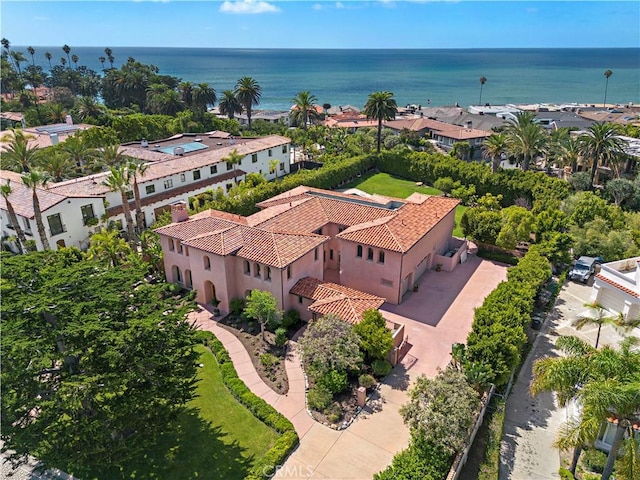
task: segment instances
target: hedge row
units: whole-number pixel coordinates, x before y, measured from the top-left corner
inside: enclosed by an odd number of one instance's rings
[[[240,195],[217,195],[214,191],[208,195],[212,200],[198,203],[192,201],[192,207],[199,211],[211,208],[245,216],[255,213],[258,209],[255,204],[302,185],[324,189],[334,189],[360,174],[367,171],[375,166],[375,156],[361,156],[349,158],[338,158],[324,164],[321,168],[312,170],[302,170],[284,177],[274,182],[268,182],[257,185],[250,189],[242,190]]]
[[[387,173],[412,180],[424,182],[432,185],[438,179],[448,177],[454,181],[458,181],[465,186],[475,186],[477,196],[481,197],[488,193],[503,196],[503,206],[513,205],[518,199],[524,199],[531,203],[539,196],[547,196],[558,199],[566,198],[569,193],[569,187],[567,183],[556,178],[550,177],[542,173],[529,171],[525,172],[518,169],[502,170],[496,173],[492,173],[490,167],[482,163],[462,161],[439,153],[414,152],[407,155],[388,152],[380,155],[377,160],[377,165],[380,170]]]
[[[519,262],[517,266],[510,268],[506,281],[499,284],[485,299],[482,306],[478,307],[475,311],[472,329],[467,338],[467,360],[485,367],[489,377],[488,381],[499,387],[506,385],[513,370],[520,364],[523,348],[527,341],[526,328],[530,323],[536,297],[538,293],[551,277],[551,270],[548,260],[535,249],[531,249]]]
[[[214,338],[209,338],[207,344],[213,352],[218,362],[224,384],[238,401],[246,407],[261,421],[281,434],[272,447],[263,457],[256,462],[246,479],[255,480],[269,478],[275,473],[278,466],[282,465],[290,453],[299,444],[299,438],[292,423],[270,405],[251,391],[238,376],[227,351],[221,342]]]

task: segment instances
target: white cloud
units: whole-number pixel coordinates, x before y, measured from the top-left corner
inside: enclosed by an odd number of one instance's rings
[[[322,4],[317,3],[312,6],[313,11],[314,10],[322,10],[324,8]]]
[[[239,0],[233,1],[225,0],[220,7],[220,11],[224,13],[241,14],[254,14],[280,12],[280,9],[274,5],[262,0]]]

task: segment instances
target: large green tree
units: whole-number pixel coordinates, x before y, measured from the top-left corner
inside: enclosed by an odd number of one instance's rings
[[[526,171],[530,169],[530,162],[536,158],[536,156],[544,152],[547,146],[547,142],[548,136],[541,125],[535,121],[535,113],[524,111],[515,114],[515,118],[509,120],[504,132],[507,140],[507,145],[510,153],[522,159],[522,169]]]
[[[13,129],[11,133],[3,134],[2,141],[9,143],[2,152],[1,157],[2,168],[18,172],[27,172],[36,165],[42,151],[36,146],[30,146],[29,141],[34,138],[32,135],[26,134],[20,129]]]
[[[184,318],[193,305],[191,299],[171,295],[165,283],[147,283],[145,264],[131,262],[125,270],[85,260],[77,248],[3,257],[2,264],[2,393],[1,410],[3,450],[14,450],[13,461],[25,460],[27,454],[33,455],[47,466],[54,466],[80,476],[100,465],[117,465],[150,448],[193,394],[197,356],[192,349],[194,338],[193,327]]]
[[[252,107],[258,105],[259,103],[262,91],[261,87],[254,78],[246,76],[239,79],[238,80],[235,87],[234,93],[238,101],[242,106],[247,115],[249,129],[251,129]]]
[[[614,161],[616,157],[623,154],[624,141],[620,136],[617,128],[613,124],[603,123],[595,123],[588,128],[585,133],[578,138],[583,156],[591,161],[591,169],[590,180],[592,186],[596,178],[596,174],[599,166],[606,165],[610,162]]]
[[[7,180],[6,184],[0,185],[0,194],[4,199],[6,204],[10,222],[14,229],[15,229],[18,241],[18,245],[21,251],[26,251],[27,242],[26,237],[24,231],[21,226],[18,219],[13,206],[9,198],[12,192],[12,189],[10,185],[10,180]]]
[[[483,142],[483,157],[491,159],[492,165],[492,172],[497,172],[497,171],[502,159],[502,155],[506,153],[507,149],[507,144],[505,135],[501,133],[495,133],[487,137]]]
[[[567,406],[573,399],[580,407],[579,419],[569,421],[566,427],[561,429],[556,445],[560,448],[574,448],[573,473],[583,445],[592,445],[600,434],[603,424],[611,420],[615,420],[616,432],[602,476],[602,480],[608,480],[613,471],[614,464],[625,436],[640,419],[640,353],[630,348],[633,343],[629,338],[622,343],[619,351],[608,346],[598,349],[575,337],[560,337],[556,345],[567,355],[562,357],[551,357],[538,360],[534,363],[531,390],[534,395],[548,390],[555,393],[561,406]],[[639,454],[634,447],[626,452],[631,455]]]
[[[354,326],[354,330],[361,340],[361,348],[370,359],[384,359],[386,355],[390,352],[393,346],[393,339],[391,330],[386,325],[386,321],[380,312],[376,309],[366,310],[363,314],[362,321],[358,323]]]
[[[233,90],[224,90],[218,106],[220,113],[227,116],[230,119],[234,119],[235,115],[242,112],[242,106],[235,94]]]
[[[396,100],[393,97],[393,93],[385,91],[380,91],[378,92],[374,92],[369,95],[367,102],[364,107],[363,112],[368,119],[374,119],[378,121],[377,134],[377,152],[380,153],[381,145],[382,125],[383,121],[394,119],[398,111]]]
[[[452,455],[461,450],[465,444],[476,413],[480,404],[479,394],[468,384],[465,374],[455,369],[451,368],[439,373],[433,380],[422,375],[418,377],[414,385],[409,392],[410,400],[408,404],[403,405],[400,411],[405,423],[411,428],[412,436],[431,441],[448,453]]]
[[[290,116],[295,124],[305,130],[307,129],[309,122],[319,118],[319,114],[316,109],[318,100],[316,96],[307,91],[301,91],[291,100],[294,104],[291,111]]]
[[[249,318],[253,319],[259,322],[261,329],[261,334],[264,341],[265,339],[265,329],[268,324],[278,318],[279,314],[277,307],[277,300],[270,292],[256,289],[254,288],[246,299],[246,305],[243,313]]]

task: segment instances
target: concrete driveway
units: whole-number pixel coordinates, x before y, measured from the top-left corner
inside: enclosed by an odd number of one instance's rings
[[[399,408],[408,401],[407,390],[414,379],[420,374],[434,376],[439,368],[443,368],[449,363],[451,346],[454,342],[464,342],[471,328],[474,307],[481,305],[486,295],[492,291],[498,283],[506,278],[506,266],[485,260],[472,255],[465,264],[458,265],[454,272],[441,272],[429,271],[421,278],[419,292],[409,292],[400,306],[384,304],[381,311],[384,316],[399,323],[404,323],[409,337],[409,350],[403,360],[386,379],[361,415],[346,430],[336,431],[317,423],[302,437],[299,446],[276,474],[276,478],[291,479],[313,478],[324,479],[371,479],[373,475],[387,467],[395,454],[408,446],[410,435],[399,413]]]
[[[590,301],[592,280],[586,285],[570,281],[566,282],[535,341],[531,352],[524,364],[506,404],[504,432],[501,448],[500,480],[549,480],[559,478],[558,471],[560,464],[559,451],[552,446],[558,431],[567,418],[567,410],[558,407],[552,394],[546,392],[533,398],[529,393],[529,387],[532,377],[531,366],[536,359],[560,354],[555,347],[557,336],[566,335],[576,336],[594,345],[597,333],[597,326],[589,326],[577,331],[571,324],[589,309],[583,305]],[[601,331],[600,346],[609,345],[616,347],[623,337],[610,326],[604,326]],[[636,329],[632,334],[640,337],[640,330]]]

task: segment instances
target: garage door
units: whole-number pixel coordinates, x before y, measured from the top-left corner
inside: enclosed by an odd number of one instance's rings
[[[428,269],[431,262],[431,254],[428,254],[416,267],[416,279],[420,279],[421,277],[426,271]]]

